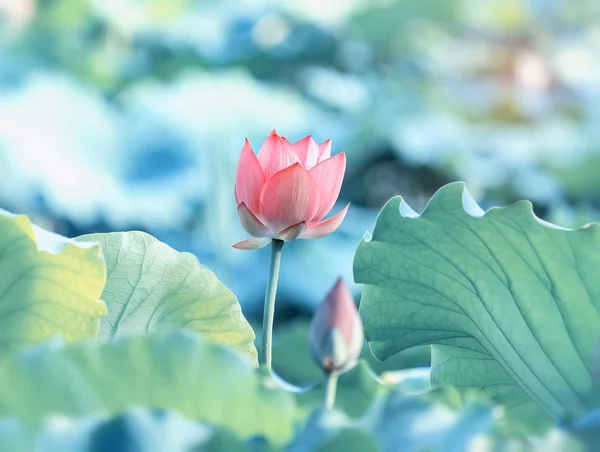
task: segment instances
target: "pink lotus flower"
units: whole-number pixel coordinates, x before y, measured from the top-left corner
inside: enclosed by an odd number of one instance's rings
[[[276,238],[285,241],[320,238],[329,235],[339,227],[345,216],[349,205],[329,220],[322,220],[329,213],[338,198],[346,167],[346,158],[343,152],[331,157],[331,139],[319,145],[309,136],[293,144],[281,137],[273,130],[260,149],[256,157],[247,139],[238,164],[235,193],[239,216],[244,229],[254,237],[232,245],[236,248],[248,250],[262,248]]]
[[[326,372],[344,372],[356,364],[361,352],[364,339],[362,324],[352,294],[342,278],[340,278],[316,312],[310,324],[309,335],[310,348],[314,359]]]

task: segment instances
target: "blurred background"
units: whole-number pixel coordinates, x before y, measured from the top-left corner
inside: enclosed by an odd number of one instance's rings
[[[293,142],[311,133],[318,142],[333,139],[333,152],[346,151],[349,167],[336,212],[348,201],[353,205],[340,231],[320,241],[299,241],[285,246],[278,304],[278,321],[307,318],[339,274],[352,281],[352,255],[359,240],[374,224],[377,212],[392,195],[402,194],[417,211],[442,184],[463,179],[484,208],[530,198],[539,216],[567,227],[579,227],[600,217],[600,1],[591,0],[0,0],[0,208],[29,215],[38,225],[68,236],[97,232],[137,229],[147,231],[180,251],[192,252],[235,292],[252,322],[260,320],[270,250],[247,252],[231,249],[233,243],[248,237],[239,225],[233,194],[237,159],[246,136],[256,151],[273,127]]]

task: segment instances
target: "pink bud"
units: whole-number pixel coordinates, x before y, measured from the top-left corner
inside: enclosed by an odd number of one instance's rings
[[[281,137],[273,130],[260,149],[256,157],[247,139],[239,160],[236,179],[235,194],[240,219],[244,228],[253,238],[238,243],[233,246],[240,249],[256,249],[265,246],[273,239],[288,241],[298,239],[312,239],[327,236],[338,228],[346,215],[348,206],[332,218],[323,220],[333,207],[339,195],[346,167],[346,158],[343,152],[331,157],[331,140],[319,145],[309,136],[293,144]]]
[[[309,338],[311,351],[315,360],[326,372],[339,371],[343,372],[354,366],[359,358],[363,344],[363,328],[352,294],[342,278],[340,278],[316,312],[310,325]]]

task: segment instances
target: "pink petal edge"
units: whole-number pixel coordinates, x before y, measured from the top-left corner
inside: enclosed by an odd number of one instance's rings
[[[238,207],[238,214],[242,225],[246,232],[247,232],[254,237],[273,237],[273,233],[269,229],[269,228],[262,223],[244,203],[241,203]]]
[[[309,172],[304,169],[299,162],[277,173],[266,182],[261,192],[260,209],[260,218],[272,231],[280,231],[284,229],[310,219],[307,215],[314,215],[318,207],[318,196],[314,196],[313,182]]]
[[[238,164],[236,177],[235,194],[236,204],[245,203],[251,211],[258,211],[261,190],[266,180],[259,162],[252,149],[248,140],[246,138]]]
[[[298,157],[300,162],[304,167],[305,169],[309,170],[314,167],[317,163],[320,154],[320,150],[319,146],[313,139],[311,135],[310,135],[296,142],[292,145],[294,151]]]
[[[277,238],[286,241],[292,241],[296,239],[306,230],[307,226],[305,222],[302,222],[295,225],[289,227],[281,231],[277,234]]]
[[[328,159],[327,159],[310,170],[310,173],[313,178],[313,182],[315,187],[315,191],[319,193],[319,207],[311,221],[320,221],[330,212],[338,198],[342,184],[346,168],[346,157],[344,151]]]
[[[251,238],[237,243],[233,245],[234,248],[242,250],[254,250],[262,248],[268,245],[273,239],[267,238]]]
[[[315,223],[309,224],[306,230],[300,235],[299,239],[315,239],[324,237],[331,234],[340,226],[344,219],[349,208],[350,204],[348,204],[343,210],[333,217],[323,221]]]
[[[320,163],[325,160],[329,158],[330,158],[331,152],[332,143],[331,139],[329,139],[319,145],[319,155],[318,162],[316,163]]]
[[[295,153],[292,146],[287,139],[278,135],[274,129],[265,141],[258,152],[257,159],[261,166],[266,180],[270,178],[278,172],[299,162],[298,156]]]
[[[358,315],[357,308],[352,293],[341,276],[328,294],[325,302],[331,306],[331,322],[332,326],[337,327],[343,335],[348,343],[352,342],[353,332],[355,324],[354,320]]]

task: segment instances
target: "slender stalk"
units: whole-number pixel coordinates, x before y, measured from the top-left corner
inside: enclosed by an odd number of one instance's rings
[[[325,401],[325,409],[331,410],[334,408],[338,381],[339,373],[334,371],[331,372],[326,375]]]
[[[282,240],[274,239],[272,243],[271,260],[269,277],[265,297],[262,336],[262,349],[260,365],[265,367],[270,373],[272,366],[272,339],[274,316],[274,312],[281,259],[281,253],[284,243]]]

